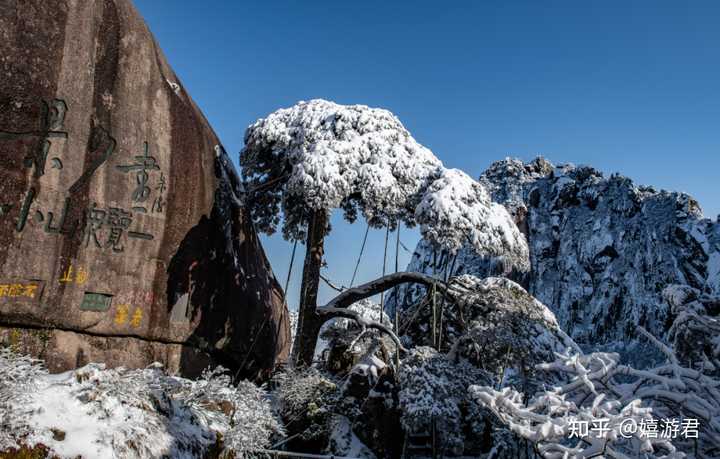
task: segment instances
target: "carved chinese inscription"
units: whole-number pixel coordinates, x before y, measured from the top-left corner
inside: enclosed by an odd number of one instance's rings
[[[135,156],[133,164],[115,166],[120,170],[126,173],[135,172],[136,186],[132,194],[133,205],[132,210],[139,212],[147,213],[148,211],[146,204],[150,196],[152,191],[149,185],[149,171],[160,171],[160,167],[157,163],[157,159],[149,154],[149,150],[148,143],[144,141],[142,154]],[[159,186],[155,189],[162,189],[164,192],[165,184],[164,173],[160,172]],[[162,202],[156,206],[157,200],[153,202],[152,210],[159,209],[158,212],[162,212]]]
[[[68,134],[64,129],[64,125],[65,115],[67,111],[67,105],[64,100],[59,99],[55,99],[49,103],[43,100],[42,103],[42,117],[39,130],[19,132],[0,131],[0,140],[9,140],[25,138],[34,138],[38,139],[33,152],[25,157],[24,162],[25,167],[34,169],[34,177],[40,177],[45,174],[45,167],[50,148],[52,144],[50,138],[67,138]]]
[[[105,209],[98,208],[95,202],[86,214],[86,219],[83,234],[83,239],[86,247],[91,245],[101,249],[109,249],[115,252],[124,252],[124,246],[122,240],[125,232],[129,238],[145,240],[151,240],[155,237],[151,234],[136,230],[129,229],[133,222],[133,215],[124,209],[112,207]]]
[[[61,278],[57,281],[60,283],[68,283],[72,284],[83,285],[87,282],[89,274],[83,267],[75,267],[71,262],[63,272]]]
[[[110,133],[100,126],[93,125],[90,138],[90,150],[96,158],[90,165],[69,189],[70,194],[74,194],[82,189],[82,188],[90,179],[98,168],[107,161],[114,152],[117,144],[116,140],[110,134]]]
[[[14,281],[8,280],[6,281],[0,281],[0,300],[6,300],[10,299],[15,300],[25,300],[38,301],[40,298],[44,287],[44,283],[40,281]]]
[[[166,180],[163,172],[161,172],[158,184],[155,189],[158,193],[158,196],[154,199],[153,204],[151,211],[157,213],[162,213],[164,210],[164,206],[165,202],[163,196],[166,189]]]
[[[144,141],[142,153],[135,156],[131,164],[117,166],[123,173],[134,173],[136,185],[132,193],[132,208],[128,210],[118,207],[104,207],[94,203],[86,210],[74,211],[75,194],[82,191],[93,175],[115,152],[118,143],[107,130],[93,122],[88,147],[92,162],[68,189],[68,194],[55,209],[48,209],[39,203],[37,187],[31,186],[17,203],[0,201],[0,222],[15,215],[15,230],[20,233],[30,224],[38,225],[47,234],[63,235],[69,238],[80,238],[86,248],[91,247],[116,253],[124,252],[126,238],[144,241],[153,240],[155,236],[139,228],[132,228],[134,212],[149,213],[160,213],[164,211],[165,203],[163,194],[167,188],[167,181],[155,157],[150,154],[148,143]],[[0,131],[0,141],[27,138],[37,138],[39,146],[24,159],[25,166],[34,168],[36,178],[44,175],[51,144],[50,139],[56,137],[69,138],[64,126],[67,105],[62,99],[56,99],[49,103],[42,100],[43,115],[38,130],[23,132]],[[53,169],[62,170],[63,164],[61,158],[53,157],[50,162]],[[151,181],[151,173],[160,174],[155,181]]]

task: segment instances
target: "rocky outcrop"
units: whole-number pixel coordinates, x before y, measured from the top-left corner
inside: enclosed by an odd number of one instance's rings
[[[519,227],[527,235],[530,249],[531,269],[527,283],[529,292],[552,309],[562,327],[580,344],[591,348],[604,347],[626,352],[635,347],[636,325],[642,325],[657,336],[666,335],[674,316],[660,293],[669,284],[687,285],[707,294],[720,292],[720,224],[703,217],[697,202],[688,195],[635,185],[630,179],[615,174],[608,177],[590,167],[556,166],[540,158],[529,163],[508,159],[494,163],[479,180],[491,193],[494,200],[503,204],[514,214]],[[451,275],[469,273],[481,277],[488,274],[485,262],[463,248]],[[424,262],[428,253],[420,250],[407,269],[424,272],[441,271]],[[644,352],[634,352],[632,359],[643,359]]]
[[[128,0],[91,0],[7,1],[0,10],[0,307],[0,339],[42,357],[53,371],[65,370],[92,361],[136,367],[158,360],[190,376],[210,362],[225,364],[247,378],[259,376],[288,354],[289,342],[288,320],[281,290],[274,277],[242,203],[243,189],[219,140],[166,61],[142,19]]]

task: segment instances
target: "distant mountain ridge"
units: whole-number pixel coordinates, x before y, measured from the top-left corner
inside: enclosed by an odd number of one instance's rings
[[[663,288],[670,284],[685,284],[710,294],[720,293],[720,223],[703,217],[699,204],[688,194],[656,190],[652,187],[638,186],[629,178],[614,174],[607,177],[592,167],[568,164],[556,166],[541,157],[526,163],[510,158],[493,163],[478,180],[491,192],[493,200],[506,206],[529,241],[531,270],[525,279],[514,278],[526,285],[531,293],[554,312],[562,328],[584,347],[629,351],[636,338],[636,326],[643,326],[657,336],[664,336],[672,321],[671,313],[661,294]],[[472,274],[480,277],[502,273],[504,268],[491,260],[476,257],[468,248],[462,248],[456,258],[434,254],[426,241],[420,241],[407,270],[449,275]],[[415,298],[419,292],[410,288],[398,291],[400,305]],[[504,272],[509,277],[514,277],[513,272]],[[394,308],[394,296],[389,305]],[[640,355],[632,360],[643,360]]]

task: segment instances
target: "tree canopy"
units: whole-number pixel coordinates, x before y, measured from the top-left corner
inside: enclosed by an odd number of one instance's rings
[[[446,168],[430,150],[417,142],[394,115],[387,110],[359,105],[346,106],[323,100],[310,100],[275,112],[249,126],[245,136],[245,146],[240,155],[240,162],[250,197],[247,203],[259,231],[274,233],[282,220],[284,238],[292,240],[304,239],[311,212],[341,209],[350,223],[361,213],[372,227],[388,226],[393,229],[400,221],[411,227],[419,223],[423,236],[444,249],[454,252],[467,243],[479,253],[491,255],[511,252],[527,260],[527,244],[505,208],[492,202],[483,186],[460,170]]]

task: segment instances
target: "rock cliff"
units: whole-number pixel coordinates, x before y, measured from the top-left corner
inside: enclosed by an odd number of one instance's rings
[[[52,371],[66,370],[93,361],[139,368],[156,360],[187,375],[194,375],[209,362],[221,363],[250,378],[263,374],[289,352],[289,327],[282,294],[244,208],[242,186],[215,133],[169,66],[149,30],[129,0],[59,0],[23,1],[7,0],[0,9],[0,265],[0,340],[45,359]]]
[[[634,184],[630,179],[616,174],[607,177],[594,168],[569,165],[556,166],[541,158],[528,163],[510,159],[495,162],[478,180],[490,191],[494,200],[506,206],[529,241],[531,270],[524,282],[530,293],[553,310],[562,328],[586,348],[610,348],[625,352],[635,349],[636,325],[642,325],[657,336],[665,336],[674,317],[661,292],[670,284],[687,285],[709,295],[716,295],[720,289],[720,224],[704,217],[697,202],[686,194],[659,190]],[[452,257],[434,268],[425,242],[421,240],[408,269],[415,271],[458,274],[473,274],[480,277],[496,274],[498,269],[466,249],[460,251],[452,268]],[[636,352],[632,360],[642,360],[644,353]]]

